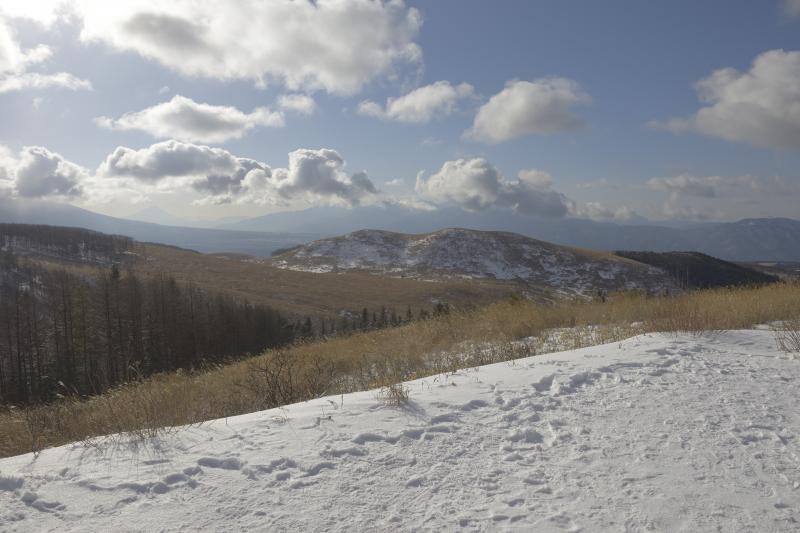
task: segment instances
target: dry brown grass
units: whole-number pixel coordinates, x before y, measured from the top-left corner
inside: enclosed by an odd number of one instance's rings
[[[773,328],[775,333],[778,346],[783,350],[789,353],[800,353],[800,317],[795,319],[785,320],[778,323]]]
[[[466,280],[454,279],[431,282],[415,279],[383,276],[354,272],[331,274],[321,274],[276,268],[263,259],[254,258],[244,262],[241,257],[208,255],[160,245],[143,244],[140,252],[148,260],[135,262],[133,269],[144,276],[167,273],[181,282],[192,283],[209,291],[225,293],[237,298],[270,306],[283,312],[298,316],[336,317],[341,309],[359,313],[364,306],[374,311],[384,306],[403,315],[410,305],[416,314],[420,309],[430,310],[436,301],[444,301],[456,307],[481,306],[507,298],[525,287],[514,283],[491,280]],[[544,300],[553,296],[547,291],[539,290]]]
[[[249,359],[195,373],[181,372],[159,375],[115,388],[106,394],[86,400],[70,398],[47,406],[0,411],[0,456],[8,456],[70,442],[90,440],[94,436],[118,433],[144,438],[175,427],[274,407],[312,398],[355,391],[377,389],[391,402],[403,403],[409,391],[392,386],[414,378],[452,373],[465,368],[515,359],[546,352],[619,341],[641,332],[688,332],[699,335],[781,320],[800,320],[800,283],[760,287],[700,291],[673,298],[653,298],[638,294],[615,295],[606,302],[568,302],[548,306],[526,301],[506,301],[468,312],[458,312],[396,328],[362,333],[270,351]]]

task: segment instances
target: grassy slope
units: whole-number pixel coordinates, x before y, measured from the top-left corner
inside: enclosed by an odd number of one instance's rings
[[[422,308],[430,310],[439,299],[459,308],[468,304],[478,306],[503,299],[523,289],[521,285],[485,280],[446,280],[433,282],[360,273],[320,274],[287,270],[276,268],[263,261],[244,261],[242,256],[217,254],[207,255],[182,249],[144,243],[142,254],[149,259],[135,262],[134,270],[147,275],[170,274],[180,281],[194,283],[206,289],[225,292],[250,301],[270,305],[281,311],[299,315],[334,316],[342,309],[357,312],[365,306],[373,310],[385,305],[403,314],[409,305],[416,311]],[[526,286],[524,289],[540,299],[546,300],[549,292],[542,290],[537,292]]]
[[[780,284],[754,288],[705,290],[674,297],[649,298],[636,294],[618,295],[605,302],[568,302],[547,306],[527,301],[502,302],[469,312],[459,313],[391,329],[362,333],[273,351],[241,361],[195,373],[181,372],[158,375],[140,382],[124,385],[91,400],[68,399],[51,405],[0,412],[0,456],[20,454],[38,448],[78,441],[101,435],[125,432],[144,437],[158,433],[162,429],[240,414],[317,397],[391,385],[404,380],[559,350],[617,341],[645,331],[688,331],[700,334],[728,329],[739,329],[776,320],[795,319],[800,332],[800,283]],[[523,344],[514,341],[535,336]]]

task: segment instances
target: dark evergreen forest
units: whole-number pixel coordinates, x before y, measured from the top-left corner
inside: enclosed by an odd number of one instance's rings
[[[198,367],[293,341],[294,329],[280,313],[264,306],[241,303],[220,295],[211,295],[194,286],[181,286],[172,278],[141,279],[131,272],[123,273],[114,265],[95,277],[80,276],[64,270],[53,271],[20,262],[14,254],[3,251],[0,255],[0,402],[27,403],[51,400],[61,394],[95,395],[117,384],[157,372]]]

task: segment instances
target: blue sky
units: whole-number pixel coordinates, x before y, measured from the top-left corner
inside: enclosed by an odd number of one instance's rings
[[[354,205],[397,201],[427,209],[453,204],[469,210],[513,209],[534,215],[626,220],[639,215],[653,219],[736,219],[748,216],[800,216],[800,1],[508,1],[448,0],[380,3],[358,0],[331,0],[283,9],[286,2],[218,2],[212,14],[189,2],[134,2],[118,8],[79,1],[33,3],[12,1],[0,9],[12,61],[0,48],[0,168],[0,194],[65,201],[105,213],[128,214],[153,204],[184,217],[249,216],[316,205]],[[406,107],[392,114],[386,102],[439,82],[447,82],[447,103],[423,109],[423,119],[410,120]],[[737,71],[712,83],[717,99],[701,102],[695,84],[723,68]],[[287,94],[308,96],[315,106],[309,114],[279,107],[279,97]],[[243,125],[233,136],[209,132],[214,120],[230,121],[233,111]],[[178,153],[195,159],[191,169],[176,173],[158,165]],[[481,113],[490,129],[509,120],[511,129],[467,134]],[[496,97],[517,80],[513,116],[505,116],[513,100]],[[126,121],[121,117],[172,102],[162,115],[150,113]],[[127,164],[102,164],[120,146]],[[255,118],[254,108],[268,107],[273,119]],[[214,15],[231,22],[204,31]],[[174,132],[175,112],[191,126]],[[374,102],[377,112],[364,113],[364,101]],[[48,51],[44,59],[31,52],[44,45]],[[177,94],[189,101],[178,112]],[[249,56],[263,46],[270,54]],[[706,116],[694,115],[703,108],[713,108]],[[336,18],[320,14],[335,7]],[[279,39],[271,33],[289,26]],[[190,129],[202,122],[203,134]],[[266,86],[253,77],[264,75]]]

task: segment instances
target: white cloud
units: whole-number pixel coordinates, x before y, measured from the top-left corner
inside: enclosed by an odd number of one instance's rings
[[[432,212],[438,209],[436,205],[420,200],[417,198],[386,198],[381,201],[381,204],[387,207],[391,207],[395,206],[418,211]]]
[[[384,118],[384,111],[382,107],[377,102],[366,100],[359,103],[358,109],[358,113],[364,116],[368,116],[376,118]]]
[[[405,64],[418,65],[421,60],[421,48],[414,42],[422,24],[420,11],[406,6],[402,0],[293,0],[221,0],[213,2],[200,2],[193,0],[109,2],[105,0],[73,0],[74,10],[83,23],[82,40],[100,42],[122,51],[132,51],[185,75],[227,80],[240,79],[253,80],[259,84],[280,82],[291,90],[323,90],[338,94],[354,94],[373,79],[395,73],[398,66]]]
[[[772,50],[759,55],[754,61],[749,71],[743,73],[731,67],[714,71],[710,76],[699,81],[695,86],[701,101],[708,104],[689,118],[674,118],[664,123],[654,122],[650,124],[677,132],[691,130],[730,141],[743,142],[762,147],[800,149],[800,51]]]
[[[94,120],[101,126],[113,129],[124,130],[136,129],[144,131],[156,138],[172,138],[186,141],[212,143],[220,143],[232,139],[241,138],[247,131],[259,126],[270,127],[282,127],[284,123],[283,113],[272,111],[264,107],[257,108],[250,113],[245,113],[231,106],[218,106],[195,102],[189,98],[177,95],[169,101],[135,112],[127,113],[117,119],[111,119],[107,117],[100,117]]]
[[[28,50],[21,49],[11,29],[0,15],[0,94],[8,92],[28,89],[39,90],[56,87],[72,90],[88,90],[92,88],[89,81],[80,79],[67,72],[49,73],[29,72],[30,67],[41,63],[49,59],[52,55],[52,50],[43,44]]]
[[[572,112],[573,105],[590,103],[591,99],[579,86],[575,81],[557,77],[528,81],[509,81],[501,92],[493,96],[479,109],[471,129],[465,134],[467,138],[489,143],[498,143],[529,134],[547,134],[577,129],[583,125],[583,121]]]
[[[4,0],[0,5],[0,16],[5,15],[9,17],[22,18],[26,18],[37,22],[46,26],[49,26],[62,14],[69,0]]]
[[[61,155],[39,146],[29,146],[22,149],[13,171],[14,191],[18,196],[27,198],[60,197],[76,197],[82,195],[81,182],[88,174],[85,169],[64,159]]]
[[[399,178],[395,178],[386,182],[385,183],[384,185],[388,187],[397,187],[405,185],[405,181]]]
[[[800,205],[800,182],[778,176],[770,177],[746,176],[696,176],[684,174],[676,176],[653,178],[646,182],[647,187],[652,190],[668,193],[662,207],[662,214],[669,218],[693,220],[720,219],[724,218],[724,214],[714,206],[734,199],[749,203],[774,202],[777,197],[787,201],[795,197]]]
[[[312,97],[302,94],[286,94],[279,97],[277,104],[279,108],[285,111],[291,111],[306,115],[312,115],[316,108],[316,102]]]
[[[465,82],[455,86],[446,81],[439,81],[434,83],[414,90],[398,98],[389,98],[384,109],[377,103],[367,100],[360,103],[358,111],[363,115],[409,123],[427,123],[435,118],[449,115],[456,111],[457,101],[474,96],[474,88]]]
[[[668,219],[681,220],[692,220],[697,221],[716,220],[725,219],[725,214],[721,211],[710,208],[701,208],[685,205],[678,205],[675,201],[670,199],[665,202],[662,207],[662,215]]]
[[[800,16],[800,0],[785,0],[784,4],[784,8],[787,14],[791,16]]]
[[[220,204],[229,203],[271,205],[333,205],[354,206],[366,201],[373,203],[380,201],[379,192],[365,172],[346,173],[344,160],[338,152],[328,149],[302,149],[290,152],[287,167],[275,168],[255,160],[236,156],[225,150],[170,140],[138,150],[118,146],[93,173],[42,147],[25,147],[17,157],[0,144],[0,194],[31,198],[60,198],[97,204],[122,200],[128,203],[145,201],[150,195],[158,193],[192,193],[196,204]]]
[[[107,157],[98,170],[101,176],[112,179],[132,178],[147,186],[161,190],[191,190],[201,195],[200,203],[210,204],[233,203],[251,203],[267,205],[279,205],[300,201],[317,204],[355,205],[379,192],[364,171],[349,175],[344,171],[345,161],[334,149],[300,149],[290,153],[288,166],[284,168],[272,168],[265,163],[235,156],[226,150],[170,140],[139,150],[120,147]]]
[[[626,221],[630,220],[638,216],[634,210],[627,206],[623,206],[616,208],[610,208],[598,202],[588,202],[581,206],[576,206],[572,212],[574,216],[589,218],[593,220]]]
[[[304,198],[313,202],[323,201],[329,203],[356,205],[365,197],[377,194],[378,190],[363,171],[348,176],[344,171],[345,161],[335,150],[325,149],[316,150],[301,149],[290,152],[288,168],[273,170],[274,178],[265,191],[269,194],[273,188],[284,199]]]
[[[7,147],[0,145],[0,194],[5,196],[10,195],[25,198],[77,198],[84,194],[83,184],[89,174],[86,169],[67,160],[60,155],[41,146],[26,146],[15,156]]]
[[[11,76],[0,78],[0,93],[30,89],[31,90],[41,90],[51,88],[61,88],[71,90],[92,90],[91,83],[66,72],[61,72],[53,74],[44,74],[27,72]]]
[[[44,61],[50,54],[50,49],[46,47],[42,46],[26,53],[21,50],[11,30],[2,18],[0,18],[0,74],[11,73],[16,73],[24,70],[28,64]]]
[[[652,178],[648,180],[647,185],[650,189],[668,192],[674,195],[689,196],[708,198],[712,198],[717,196],[717,188],[722,180],[719,176],[699,177],[684,174],[670,177]]]
[[[519,171],[517,175],[520,181],[526,183],[530,186],[537,189],[550,189],[553,184],[553,178],[549,173],[534,169],[525,169]]]
[[[14,179],[14,172],[17,165],[17,162],[11,150],[5,146],[0,144],[0,189],[5,187],[10,188],[13,186],[12,180]]]
[[[230,174],[240,167],[240,159],[223,149],[186,143],[171,140],[154,144],[144,149],[136,150],[125,147],[119,147],[109,154],[98,170],[101,175],[112,177],[130,177],[146,182],[155,182],[172,177],[192,177],[216,174]]]
[[[564,216],[570,211],[573,202],[560,193],[549,188],[552,180],[540,171],[527,171],[521,172],[517,181],[508,181],[484,158],[449,160],[434,174],[426,179],[421,173],[417,176],[416,191],[424,198],[437,203],[453,204],[471,211],[479,211],[491,208],[510,208],[523,214],[556,217]]]

